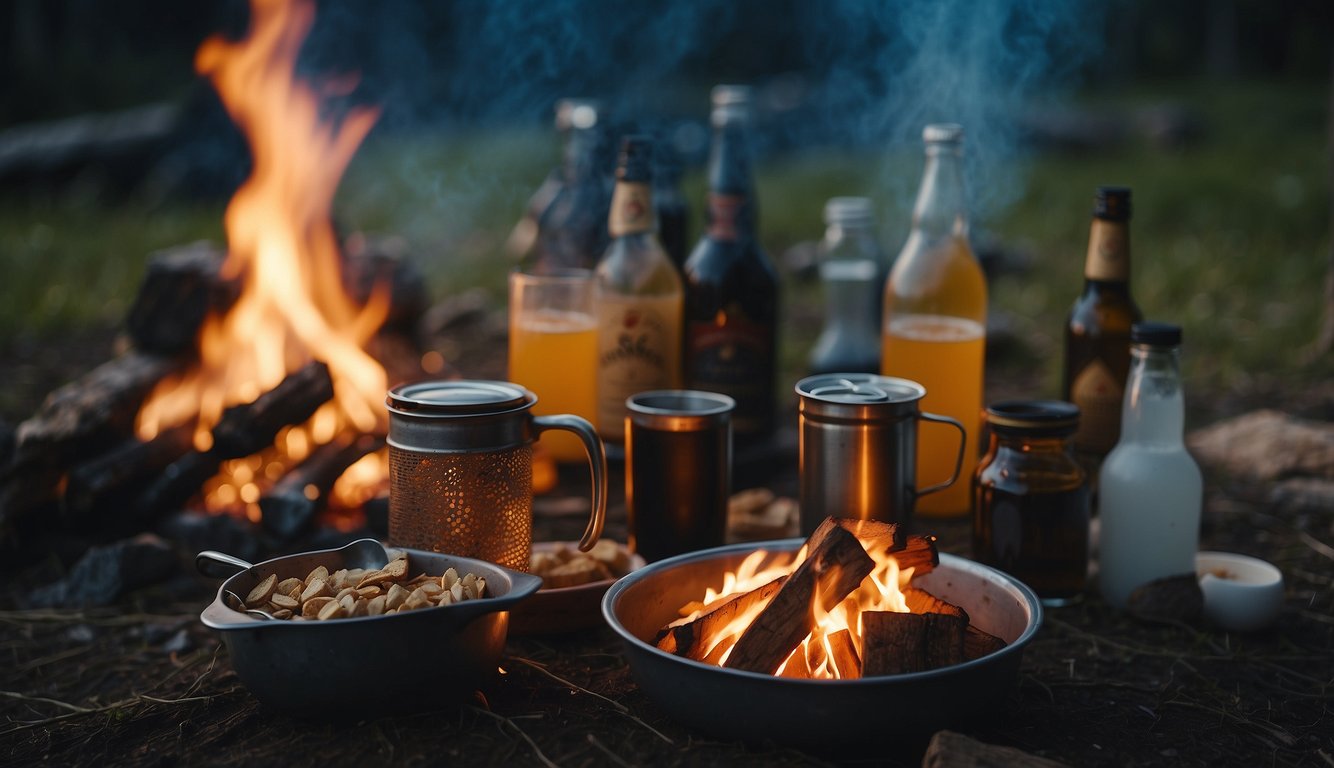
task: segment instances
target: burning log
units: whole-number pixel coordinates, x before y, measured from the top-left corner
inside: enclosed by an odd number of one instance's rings
[[[146,442],[131,438],[109,451],[91,460],[75,466],[68,472],[64,496],[64,506],[67,517],[74,521],[84,521],[90,519],[96,511],[122,505],[133,498],[132,489],[145,482],[188,453],[192,447],[193,429],[189,426],[180,426],[164,431]]]
[[[290,540],[303,530],[327,504],[329,494],[334,484],[347,468],[366,455],[375,451],[384,445],[384,439],[369,435],[364,435],[350,442],[330,442],[319,447],[303,462],[286,473],[260,500],[263,527],[284,541]]]
[[[70,465],[95,455],[129,436],[139,405],[159,380],[178,369],[179,361],[155,355],[132,352],[111,360],[50,394],[37,414],[20,424],[16,431],[13,455],[0,476],[0,531],[10,532],[18,521],[35,510],[58,500],[61,481]]]
[[[668,627],[657,642],[657,646],[664,651],[696,660],[704,660],[719,630],[724,627],[738,615],[743,614],[758,605],[765,605],[781,589],[788,577],[781,576],[758,588],[733,596],[692,621]]]
[[[940,563],[934,537],[912,536],[900,537],[897,524],[868,520],[846,519],[835,519],[838,525],[854,535],[867,551],[882,551],[893,555],[901,572],[913,567],[915,577],[929,572]]]
[[[964,641],[968,620],[966,616],[942,613],[917,614],[888,611],[871,611],[862,613],[863,631],[863,676],[899,674],[917,672],[964,662]]]
[[[844,678],[853,678],[862,676],[862,661],[856,647],[850,629],[843,629],[829,635],[827,639],[830,647],[834,665],[840,672]]]
[[[777,593],[741,636],[723,666],[731,668],[772,674],[811,631],[815,621],[815,605],[825,612],[831,610],[859,585],[875,566],[856,537],[832,519],[827,519],[807,540],[808,553]]]
[[[173,463],[143,492],[135,506],[143,514],[154,516],[182,504],[194,494],[206,480],[216,474],[223,460],[245,457],[268,447],[282,428],[302,423],[311,417],[319,407],[333,397],[333,385],[328,366],[323,362],[315,361],[287,376],[279,385],[248,404],[229,407],[212,431],[213,445],[208,451],[189,453]]]
[[[192,352],[200,326],[209,313],[222,314],[235,300],[240,289],[235,281],[225,281],[220,274],[226,252],[212,243],[201,241],[160,251],[150,255],[140,288],[126,318],[127,333],[137,349],[171,355]]]

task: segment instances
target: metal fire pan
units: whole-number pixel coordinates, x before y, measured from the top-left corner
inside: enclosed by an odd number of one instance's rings
[[[260,702],[299,716],[318,719],[359,718],[391,712],[422,711],[465,700],[496,673],[507,635],[510,607],[538,590],[541,578],[476,559],[408,549],[412,573],[440,574],[452,566],[461,574],[472,572],[485,579],[490,597],[455,604],[381,616],[337,619],[322,622],[256,619],[227,607],[222,594],[225,589],[243,596],[268,575],[304,578],[315,566],[324,565],[330,570],[357,566],[354,543],[346,547],[279,557],[247,567],[224,581],[214,601],[201,613],[201,622],[220,633],[239,677]]]
[[[692,553],[653,563],[618,580],[603,597],[602,610],[607,623],[622,639],[633,677],[648,697],[681,724],[724,738],[763,741],[824,750],[844,750],[883,747],[895,738],[920,738],[942,728],[960,726],[1003,707],[1015,686],[1024,648],[1037,632],[1042,620],[1041,603],[1030,588],[1007,574],[960,557],[942,554],[937,568],[912,582],[940,598],[965,608],[974,625],[1008,642],[1004,649],[966,663],[918,673],[849,680],[809,680],[785,678],[718,667],[669,654],[651,644],[659,629],[678,617],[679,606],[702,597],[706,587],[720,588],[724,571],[736,568],[755,549],[793,553],[803,544],[800,538],[756,544],[746,543]]]

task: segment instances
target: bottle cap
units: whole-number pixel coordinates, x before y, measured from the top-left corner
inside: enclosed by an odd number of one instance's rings
[[[624,181],[649,181],[652,177],[652,166],[653,144],[652,139],[646,135],[636,134],[624,137],[622,142],[617,171],[617,179]]]
[[[751,86],[736,84],[720,84],[713,87],[711,94],[713,107],[720,107],[734,105],[746,106],[749,102],[751,97]]]
[[[713,107],[711,115],[711,122],[716,127],[735,121],[744,121],[748,116],[751,90],[749,86],[741,85],[717,85],[712,90],[711,98]]]
[[[1131,334],[1131,342],[1156,347],[1175,347],[1180,345],[1182,341],[1182,330],[1181,326],[1169,323],[1152,321],[1144,321],[1132,325]]]
[[[923,131],[923,141],[927,143],[957,143],[963,140],[963,129],[961,125],[954,123],[940,123],[926,125]]]
[[[1131,217],[1131,191],[1129,187],[1117,186],[1099,186],[1095,192],[1093,216],[1104,220],[1121,222],[1128,221]]]
[[[871,224],[873,217],[871,199],[863,197],[834,197],[827,201],[824,211],[824,216],[826,224],[841,223],[850,223]]]
[[[581,98],[563,98],[557,101],[555,109],[555,127],[562,132],[572,129],[582,130],[594,127],[598,122],[601,107],[601,103],[593,99]]]
[[[1071,434],[1078,428],[1080,413],[1079,407],[1069,402],[1052,400],[1016,400],[999,402],[989,405],[985,411],[988,424],[997,431],[1022,433],[1037,436],[1055,436]]]

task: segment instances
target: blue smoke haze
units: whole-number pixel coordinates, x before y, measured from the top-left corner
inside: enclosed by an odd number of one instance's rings
[[[376,132],[440,131],[463,126],[549,122],[553,103],[562,96],[595,96],[614,106],[619,120],[650,128],[683,120],[701,124],[707,119],[707,87],[715,82],[748,81],[761,87],[756,143],[761,152],[817,144],[901,150],[920,146],[921,127],[929,122],[954,121],[964,125],[970,186],[979,215],[1001,209],[1023,191],[1014,161],[1020,149],[1019,117],[1035,101],[1057,99],[1100,52],[1109,4],[1066,0],[715,0],[635,3],[618,0],[473,0],[439,3],[386,0],[369,6],[362,0],[325,0],[302,58],[303,70],[361,72],[360,98],[381,102],[385,111]],[[885,173],[884,198],[896,201],[910,195],[918,180]]]

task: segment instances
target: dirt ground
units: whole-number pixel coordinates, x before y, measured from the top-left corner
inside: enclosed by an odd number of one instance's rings
[[[62,565],[54,556],[7,575],[0,611],[0,765],[336,765],[340,764],[467,765],[919,765],[930,732],[849,755],[834,744],[811,752],[787,748],[780,732],[764,743],[746,744],[679,726],[636,685],[616,637],[605,626],[560,636],[510,638],[501,674],[466,706],[388,717],[345,699],[296,717],[259,705],[233,671],[227,649],[197,618],[217,584],[192,574],[191,553],[181,551],[179,575],[103,609],[21,608],[27,589],[60,575]],[[1214,473],[1209,475],[1201,547],[1259,555],[1280,566],[1286,578],[1286,599],[1275,626],[1254,634],[1228,633],[1195,619],[1151,624],[1114,612],[1091,591],[1079,604],[1048,610],[1041,631],[1025,651],[1021,671],[1005,706],[976,721],[950,726],[984,742],[1006,745],[1071,765],[1334,765],[1334,510],[1301,510],[1274,505],[1263,487]],[[108,354],[104,335],[70,340],[68,349],[17,343],[5,348],[6,412],[22,412],[23,405]],[[931,524],[943,551],[967,555],[966,523]],[[538,537],[576,538],[580,521],[558,515],[537,519]],[[1327,394],[1278,393],[1292,410],[1325,413],[1334,403]],[[1205,394],[1220,414],[1236,410],[1248,399]],[[884,701],[886,722],[913,701]],[[737,701],[736,718],[753,717],[753,702]],[[624,531],[623,507],[615,507],[610,530]],[[405,674],[432,659],[403,659]],[[780,492],[791,487],[791,476],[773,478]]]

